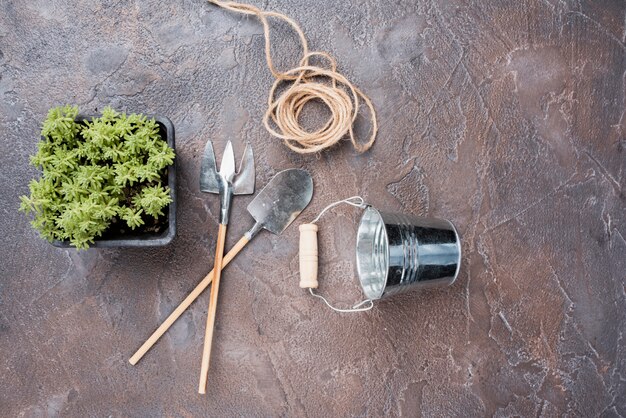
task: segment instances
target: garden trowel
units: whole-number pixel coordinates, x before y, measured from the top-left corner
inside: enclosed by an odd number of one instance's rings
[[[257,234],[264,229],[278,235],[282,233],[296,218],[309,203],[313,194],[313,182],[309,173],[301,169],[287,169],[276,174],[271,180],[254,198],[248,206],[248,210],[256,222],[224,257],[222,267],[228,265],[235,257]],[[214,268],[193,290],[139,348],[128,361],[134,366],[211,283],[216,270]]]

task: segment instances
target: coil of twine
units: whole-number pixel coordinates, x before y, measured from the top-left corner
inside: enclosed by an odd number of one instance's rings
[[[326,52],[309,51],[305,35],[297,23],[287,16],[277,12],[263,11],[252,5],[216,0],[207,1],[227,10],[257,17],[263,25],[265,44],[265,56],[269,70],[276,79],[270,90],[268,98],[268,107],[263,118],[264,126],[270,134],[283,140],[287,147],[300,154],[316,153],[332,146],[344,138],[349,138],[356,150],[361,153],[369,149],[375,141],[378,128],[375,109],[370,99],[344,76],[337,71],[336,60]],[[303,56],[296,67],[284,72],[276,70],[271,55],[271,49],[269,17],[280,19],[289,24],[299,37],[303,52]],[[331,114],[325,124],[315,131],[308,131],[300,124],[300,117],[305,105],[312,101],[320,101],[328,108]],[[358,114],[361,101],[368,107],[371,124],[371,129],[367,141],[363,142],[357,141],[353,127]],[[311,64],[309,59],[316,57],[327,64],[327,68]],[[279,95],[278,90],[284,83],[292,83]]]

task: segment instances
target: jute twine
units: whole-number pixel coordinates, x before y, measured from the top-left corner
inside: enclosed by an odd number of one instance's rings
[[[335,59],[326,52],[310,52],[303,32],[297,23],[287,16],[277,12],[263,11],[252,5],[214,0],[207,1],[228,10],[248,15],[254,15],[261,21],[264,30],[266,62],[270,71],[276,79],[270,90],[268,98],[268,108],[263,119],[264,126],[272,135],[283,140],[290,149],[301,154],[316,153],[334,145],[343,138],[348,137],[358,152],[363,152],[369,149],[375,140],[378,128],[375,110],[370,99],[343,75],[337,72]],[[284,72],[276,70],[271,55],[269,17],[280,19],[289,24],[298,35],[303,51],[303,56],[296,67]],[[307,131],[300,123],[300,116],[306,104],[314,100],[321,101],[329,109],[331,114],[327,122],[320,128],[312,132]],[[368,108],[371,121],[371,130],[367,142],[357,142],[353,128],[359,109],[361,99]],[[314,56],[327,63],[328,68],[313,65],[308,61]],[[291,83],[281,94],[277,95],[277,89],[285,83]]]

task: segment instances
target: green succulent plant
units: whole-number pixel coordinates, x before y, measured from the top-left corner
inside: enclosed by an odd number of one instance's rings
[[[37,152],[30,159],[31,164],[42,169],[42,176],[29,183],[30,196],[21,196],[20,211],[35,214],[31,224],[46,240],[66,240],[79,249],[87,248],[110,227],[113,222],[123,221],[132,229],[140,227],[151,217],[155,219],[163,215],[163,211],[172,201],[169,188],[161,184],[166,175],[166,167],[173,163],[175,156],[174,150],[160,137],[159,128],[155,120],[142,115],[119,113],[109,107],[104,108],[101,116],[87,121],[77,122],[78,106],[61,106],[50,110],[43,124]]]

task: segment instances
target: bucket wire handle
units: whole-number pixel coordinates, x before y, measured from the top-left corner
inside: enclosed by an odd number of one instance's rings
[[[334,202],[325,207],[311,223],[313,224],[317,223],[322,216],[329,210],[337,206],[345,203],[362,209],[365,209],[368,205],[361,196],[353,196],[348,198]]]
[[[366,299],[349,308],[339,308],[335,307],[323,296],[312,290],[318,287],[317,276],[317,263],[318,259],[317,250],[317,232],[318,228],[316,224],[326,212],[335,207],[342,204],[346,204],[363,209],[369,206],[361,196],[354,196],[352,197],[337,201],[326,206],[310,224],[304,224],[300,226],[300,274],[301,278],[300,283],[300,288],[308,288],[311,295],[321,299],[328,307],[337,312],[361,312],[369,310],[373,308],[373,301],[370,299]]]

